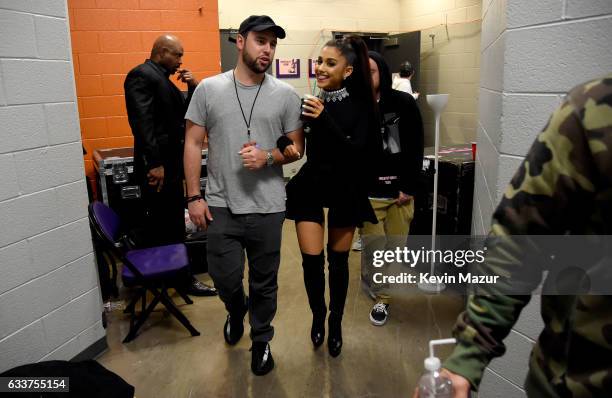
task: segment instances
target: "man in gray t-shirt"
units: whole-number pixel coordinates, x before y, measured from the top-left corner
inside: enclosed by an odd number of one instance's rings
[[[250,16],[240,26],[236,42],[239,54],[236,69],[204,80],[196,88],[186,115],[187,123],[184,160],[190,218],[199,227],[208,229],[207,259],[210,273],[228,312],[223,331],[226,342],[234,346],[244,333],[243,319],[248,309],[253,343],[251,369],[257,375],[267,374],[274,365],[268,342],[272,339],[274,332],[271,322],[275,315],[277,303],[277,277],[280,260],[280,248],[285,206],[285,195],[282,164],[298,160],[302,151],[303,134],[300,119],[300,98],[290,86],[265,73],[273,61],[277,40],[285,37],[285,31],[266,16]],[[201,148],[206,136],[208,140],[208,180],[205,199],[200,196],[200,180]],[[284,135],[295,143],[292,153],[298,153],[291,158],[284,157],[277,147],[277,140]],[[244,256],[245,249],[249,264],[249,299],[243,291]]]

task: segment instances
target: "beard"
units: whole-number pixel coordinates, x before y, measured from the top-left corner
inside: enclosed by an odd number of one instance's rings
[[[258,65],[257,59],[250,56],[247,52],[248,51],[244,51],[242,54],[242,59],[245,65],[253,72],[259,74],[264,73],[270,68],[271,64],[271,62],[270,61],[266,67],[262,67]]]

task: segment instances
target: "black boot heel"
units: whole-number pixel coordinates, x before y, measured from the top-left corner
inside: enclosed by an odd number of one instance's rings
[[[328,342],[327,340],[329,353],[332,357],[336,357],[340,355],[343,343],[342,337],[341,322],[341,318],[334,317],[331,313],[328,322],[329,331]]]
[[[325,336],[325,313],[322,317],[317,315],[313,316],[311,331],[311,340],[315,348],[315,349],[319,347],[323,344]]]
[[[328,245],[329,276],[330,298],[328,325],[328,344],[329,354],[333,357],[340,355],[342,347],[342,334],[341,325],[344,308],[347,295],[349,275],[348,264],[348,251],[342,252],[333,251]]]

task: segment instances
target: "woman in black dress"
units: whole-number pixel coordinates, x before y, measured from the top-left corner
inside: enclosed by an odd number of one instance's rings
[[[377,222],[367,196],[368,171],[366,167],[377,155],[373,152],[380,148],[377,110],[372,88],[367,47],[359,37],[349,36],[341,39],[330,41],[322,48],[315,67],[317,85],[321,90],[319,96],[305,99],[302,112],[305,121],[307,161],[298,173],[287,185],[287,218],[295,220],[298,239],[303,259],[304,280],[309,302],[313,315],[311,338],[316,349],[323,343],[327,310],[324,295],[325,290],[324,257],[324,208],[328,208],[328,234],[327,253],[329,265],[330,313],[328,320],[328,348],[333,357],[340,355],[342,344],[341,324],[348,286],[348,256],[355,228],[361,226],[363,222]],[[282,149],[289,157],[295,149],[292,144]]]

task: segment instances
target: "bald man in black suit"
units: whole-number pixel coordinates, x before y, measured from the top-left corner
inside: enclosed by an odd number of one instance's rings
[[[146,246],[162,245],[183,242],[185,237],[183,176],[183,149],[185,129],[184,117],[192,94],[198,82],[189,70],[181,69],[183,48],[179,39],[172,35],[162,35],[155,40],[149,59],[129,72],[124,83],[125,96],[129,122],[134,138],[134,175],[140,186],[145,209],[142,242]],[[195,277],[191,277],[187,290],[188,294],[202,296],[216,294],[216,290],[201,283]],[[183,94],[170,80],[170,76],[178,72],[178,79],[188,85],[187,99]]]

